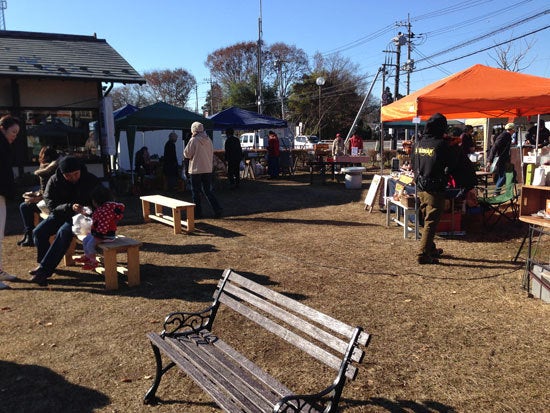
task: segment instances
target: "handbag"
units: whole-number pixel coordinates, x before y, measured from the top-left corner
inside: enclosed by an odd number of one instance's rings
[[[496,171],[498,162],[499,160],[499,156],[495,156],[491,164],[490,168],[490,172],[493,173]]]

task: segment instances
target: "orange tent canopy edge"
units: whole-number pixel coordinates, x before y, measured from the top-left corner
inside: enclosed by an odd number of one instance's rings
[[[425,120],[437,112],[444,114],[448,119],[479,118],[515,118],[515,117],[550,113],[550,78],[539,77],[490,67],[478,64],[440,80],[381,108],[381,122],[404,120],[411,120],[416,117]]]

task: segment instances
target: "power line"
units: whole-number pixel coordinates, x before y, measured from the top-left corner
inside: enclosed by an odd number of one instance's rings
[[[495,35],[511,29],[515,28],[519,25],[526,23],[531,20],[535,19],[549,13],[550,9],[538,13],[527,17],[500,28],[479,36],[467,41],[445,49],[428,56],[428,58],[433,58],[467,46]],[[421,59],[419,59],[417,63],[422,61],[426,59]]]
[[[419,69],[414,70],[417,72],[425,70],[442,65],[456,61],[488,50],[498,47],[511,42],[531,35],[544,30],[550,28],[550,25],[540,28],[520,36],[499,43],[489,47],[484,48],[468,54],[458,57],[436,64]]]
[[[427,32],[422,33],[429,37],[435,37],[439,35],[446,34],[450,32],[456,32],[456,30],[462,27],[469,27],[475,24],[486,20],[487,19],[492,18],[517,9],[526,3],[533,1],[531,0],[524,0],[519,2],[495,11],[494,9],[490,12],[483,15],[476,16],[468,20],[460,21],[455,24],[447,26],[434,30]]]

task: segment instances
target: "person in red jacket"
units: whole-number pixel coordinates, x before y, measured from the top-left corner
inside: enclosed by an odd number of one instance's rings
[[[117,223],[122,219],[125,206],[123,203],[114,202],[110,190],[101,185],[94,189],[91,195],[93,207],[91,232],[83,240],[84,256],[76,259],[77,262],[84,263],[83,269],[90,270],[94,270],[98,265],[96,258],[96,243],[113,241],[116,237]]]
[[[357,148],[357,154],[359,154],[363,152],[363,141],[361,137],[355,132],[349,141],[349,153],[353,155],[353,149],[351,148]]]
[[[271,179],[277,178],[279,175],[279,163],[280,151],[279,140],[277,134],[273,131],[269,131],[268,136],[269,136],[268,143],[267,153],[268,157],[268,171]]]

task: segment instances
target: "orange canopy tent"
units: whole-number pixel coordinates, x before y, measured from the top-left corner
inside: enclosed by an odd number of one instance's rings
[[[381,108],[381,118],[382,122],[405,120],[411,120],[416,117],[425,120],[437,112],[444,114],[448,119],[479,118],[513,118],[524,116],[550,113],[550,78],[540,77],[488,67],[478,64],[436,82]]]

